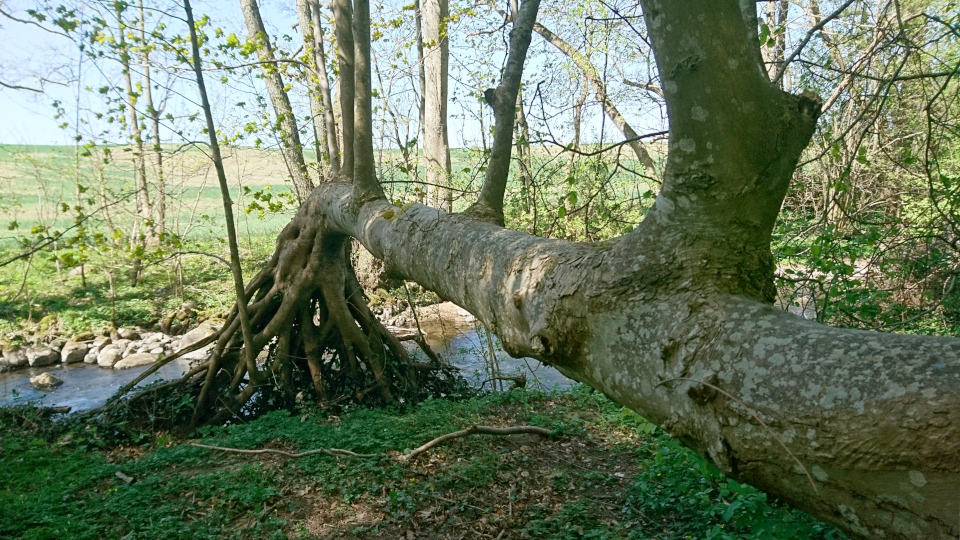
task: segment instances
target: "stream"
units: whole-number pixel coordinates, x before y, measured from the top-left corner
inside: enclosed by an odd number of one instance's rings
[[[40,368],[26,368],[0,374],[0,407],[34,402],[44,406],[71,407],[72,412],[89,410],[100,406],[120,388],[141,374],[148,366],[119,370],[99,367],[95,364],[78,363],[69,365],[61,364]],[[471,385],[480,387],[489,377],[486,370],[489,346],[484,330],[462,324],[445,323],[441,320],[425,321],[421,327],[430,346],[444,358],[460,369],[464,377]],[[501,373],[508,376],[526,372],[527,388],[542,390],[565,389],[577,384],[556,370],[533,359],[517,359],[509,357],[501,350],[497,341],[492,338]],[[175,379],[186,372],[189,361],[175,360],[161,368],[139,385],[144,386],[159,380]],[[29,378],[47,371],[63,381],[62,385],[52,390],[38,390],[29,383]],[[510,381],[503,381],[504,388],[510,387]],[[488,382],[483,387],[489,391],[492,384]]]

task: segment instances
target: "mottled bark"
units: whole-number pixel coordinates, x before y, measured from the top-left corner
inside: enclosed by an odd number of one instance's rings
[[[247,288],[256,333],[243,345],[258,350],[277,336],[275,359],[293,358],[294,327],[320,332],[296,350],[316,355],[326,330],[314,328],[314,317],[342,332],[347,344],[338,346],[338,373],[348,373],[362,353],[385,399],[384,368],[415,369],[396,352],[397,363],[383,362],[390,338],[369,318],[343,261],[344,239],[354,237],[393,270],[470,310],[499,337],[510,355],[536,357],[646,416],[734,478],[755,485],[861,538],[947,539],[960,534],[960,340],[886,334],[829,328],[773,308],[773,266],[770,233],[800,154],[812,136],[821,104],[813,97],[788,95],[768,80],[753,25],[737,0],[642,0],[668,109],[670,137],[663,187],[653,207],[636,231],[599,245],[542,239],[477,219],[419,205],[401,208],[347,183],[328,183],[314,190],[280,238],[271,263]],[[488,177],[480,203],[496,204],[502,180]],[[246,398],[237,381],[225,411]],[[237,355],[223,336],[217,351]],[[235,362],[234,381],[242,380],[244,369]]]
[[[313,183],[309,175],[303,155],[298,126],[280,72],[276,63],[272,47],[260,14],[259,7],[256,0],[240,0],[242,10],[249,35],[248,39],[257,45],[257,53],[264,82],[277,118],[282,152],[297,195],[301,200],[307,196],[313,187]]]
[[[357,211],[349,188],[333,185],[318,189],[302,211],[321,218],[329,229],[354,236],[397,271],[465,307],[499,335],[507,352],[539,358],[645,415],[735,478],[758,486],[859,536],[895,538],[956,538],[960,470],[960,340],[840,330],[805,321],[769,306],[773,291],[769,236],[793,170],[813,131],[820,104],[813,98],[788,95],[770,83],[737,2],[704,0],[679,4],[650,0],[643,3],[668,105],[671,135],[664,185],[652,211],[636,231],[601,247],[547,240],[418,205],[403,210],[383,201],[371,201]]]

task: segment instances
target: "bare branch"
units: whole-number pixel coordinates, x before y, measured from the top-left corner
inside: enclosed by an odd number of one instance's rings
[[[430,441],[406,454],[400,455],[395,458],[399,461],[409,461],[421,454],[447,441],[475,434],[481,434],[501,436],[520,434],[534,434],[549,438],[551,430],[536,426],[516,426],[503,428],[479,425],[474,425],[465,429],[445,434]],[[190,443],[191,446],[224,452],[256,455],[267,454],[277,454],[296,459],[310,455],[323,454],[338,457],[357,457],[366,458],[387,457],[388,453],[358,453],[348,450],[336,448],[319,448],[299,453],[289,452],[282,450],[269,448],[250,450],[216,446],[197,443]]]
[[[817,24],[810,28],[800,43],[789,56],[785,59],[773,78],[772,82],[777,83],[781,80],[789,65],[797,55],[799,55],[809,42],[812,37],[828,23],[840,15],[852,4],[854,0],[846,0],[840,7],[826,17],[820,20]]]
[[[35,88],[16,85],[6,83],[0,80],[0,86],[10,89],[17,90],[24,90],[38,93],[42,93],[44,91],[41,89],[37,89]]]

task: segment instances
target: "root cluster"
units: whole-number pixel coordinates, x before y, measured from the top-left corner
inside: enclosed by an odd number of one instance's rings
[[[429,393],[451,393],[464,384],[454,368],[431,355],[427,362],[415,362],[398,339],[373,315],[349,260],[350,237],[321,231],[321,225],[302,211],[280,234],[275,252],[265,267],[250,281],[245,290],[251,333],[249,343],[244,341],[239,310],[234,306],[220,331],[209,339],[217,341],[209,361],[186,374],[176,385],[194,388],[195,401],[190,426],[224,422],[232,418],[252,416],[265,409],[292,406],[299,400],[307,399],[328,407],[349,403],[381,404],[414,401]]]

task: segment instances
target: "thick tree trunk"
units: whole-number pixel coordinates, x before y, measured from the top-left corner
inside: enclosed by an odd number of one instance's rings
[[[670,239],[649,225],[605,248],[542,239],[418,205],[404,211],[381,201],[369,203],[355,213],[349,185],[319,187],[301,211],[335,230],[359,238],[370,251],[396,271],[468,309],[499,336],[510,355],[537,357],[645,416],[694,449],[732,477],[757,486],[856,535],[871,538],[955,538],[958,532],[958,492],[960,485],[960,340],[835,329],[807,321],[731,290],[739,278],[706,269],[677,248],[690,240],[681,234]]]
[[[415,395],[416,367],[367,310],[345,258],[346,240],[352,236],[395,271],[468,309],[499,336],[507,353],[541,359],[647,417],[735,478],[758,486],[860,537],[944,539],[960,535],[960,340],[874,333],[825,327],[773,308],[773,259],[769,248],[772,229],[799,156],[811,138],[822,105],[816,97],[788,95],[769,81],[759,50],[754,21],[738,0],[641,0],[669,111],[670,143],[662,187],[654,206],[632,234],[598,245],[544,239],[499,227],[513,124],[513,108],[537,0],[527,0],[514,29],[504,81],[486,97],[497,115],[497,135],[481,196],[470,215],[455,215],[420,205],[398,208],[385,200],[368,168],[357,172],[354,184],[328,183],[316,188],[280,237],[272,260],[240,296],[250,301],[251,330],[242,338],[244,355],[270,348],[270,371],[286,382],[293,376],[292,362],[306,364],[319,397],[338,384],[338,395]],[[209,381],[220,377],[229,391],[201,399],[198,408],[217,406],[216,420],[228,418],[260,388],[260,367],[239,361],[237,311],[229,318],[207,370]],[[357,88],[369,98],[369,7],[366,0],[356,1]],[[357,162],[370,158],[370,99],[358,99]]]
[[[636,231],[602,247],[547,240],[418,205],[403,210],[378,199],[357,207],[350,186],[331,185],[318,188],[301,211],[330,230],[355,237],[393,269],[467,308],[499,336],[509,354],[537,357],[645,415],[733,477],[754,484],[863,538],[955,538],[959,532],[957,495],[960,486],[960,340],[883,334],[825,327],[774,309],[770,233],[794,168],[813,131],[820,104],[815,98],[791,96],[770,83],[736,2],[695,1],[693,6],[650,0],[643,4],[668,102],[671,136],[664,186],[653,208]],[[712,16],[699,19],[687,16],[699,10]]]
[[[303,155],[298,126],[279,70],[260,13],[259,7],[256,0],[240,0],[242,10],[249,35],[247,39],[256,44],[264,82],[276,115],[280,132],[281,147],[297,196],[301,200],[307,196],[313,187],[313,183],[309,175]]]
[[[448,0],[423,0],[422,9],[424,52],[423,51],[425,83],[423,132],[424,130],[424,156],[426,160],[426,180],[435,195],[434,200],[437,206],[448,211],[452,211],[452,192],[448,189],[451,172],[451,161],[448,141],[447,122],[448,69],[449,57],[449,41],[447,37]]]

